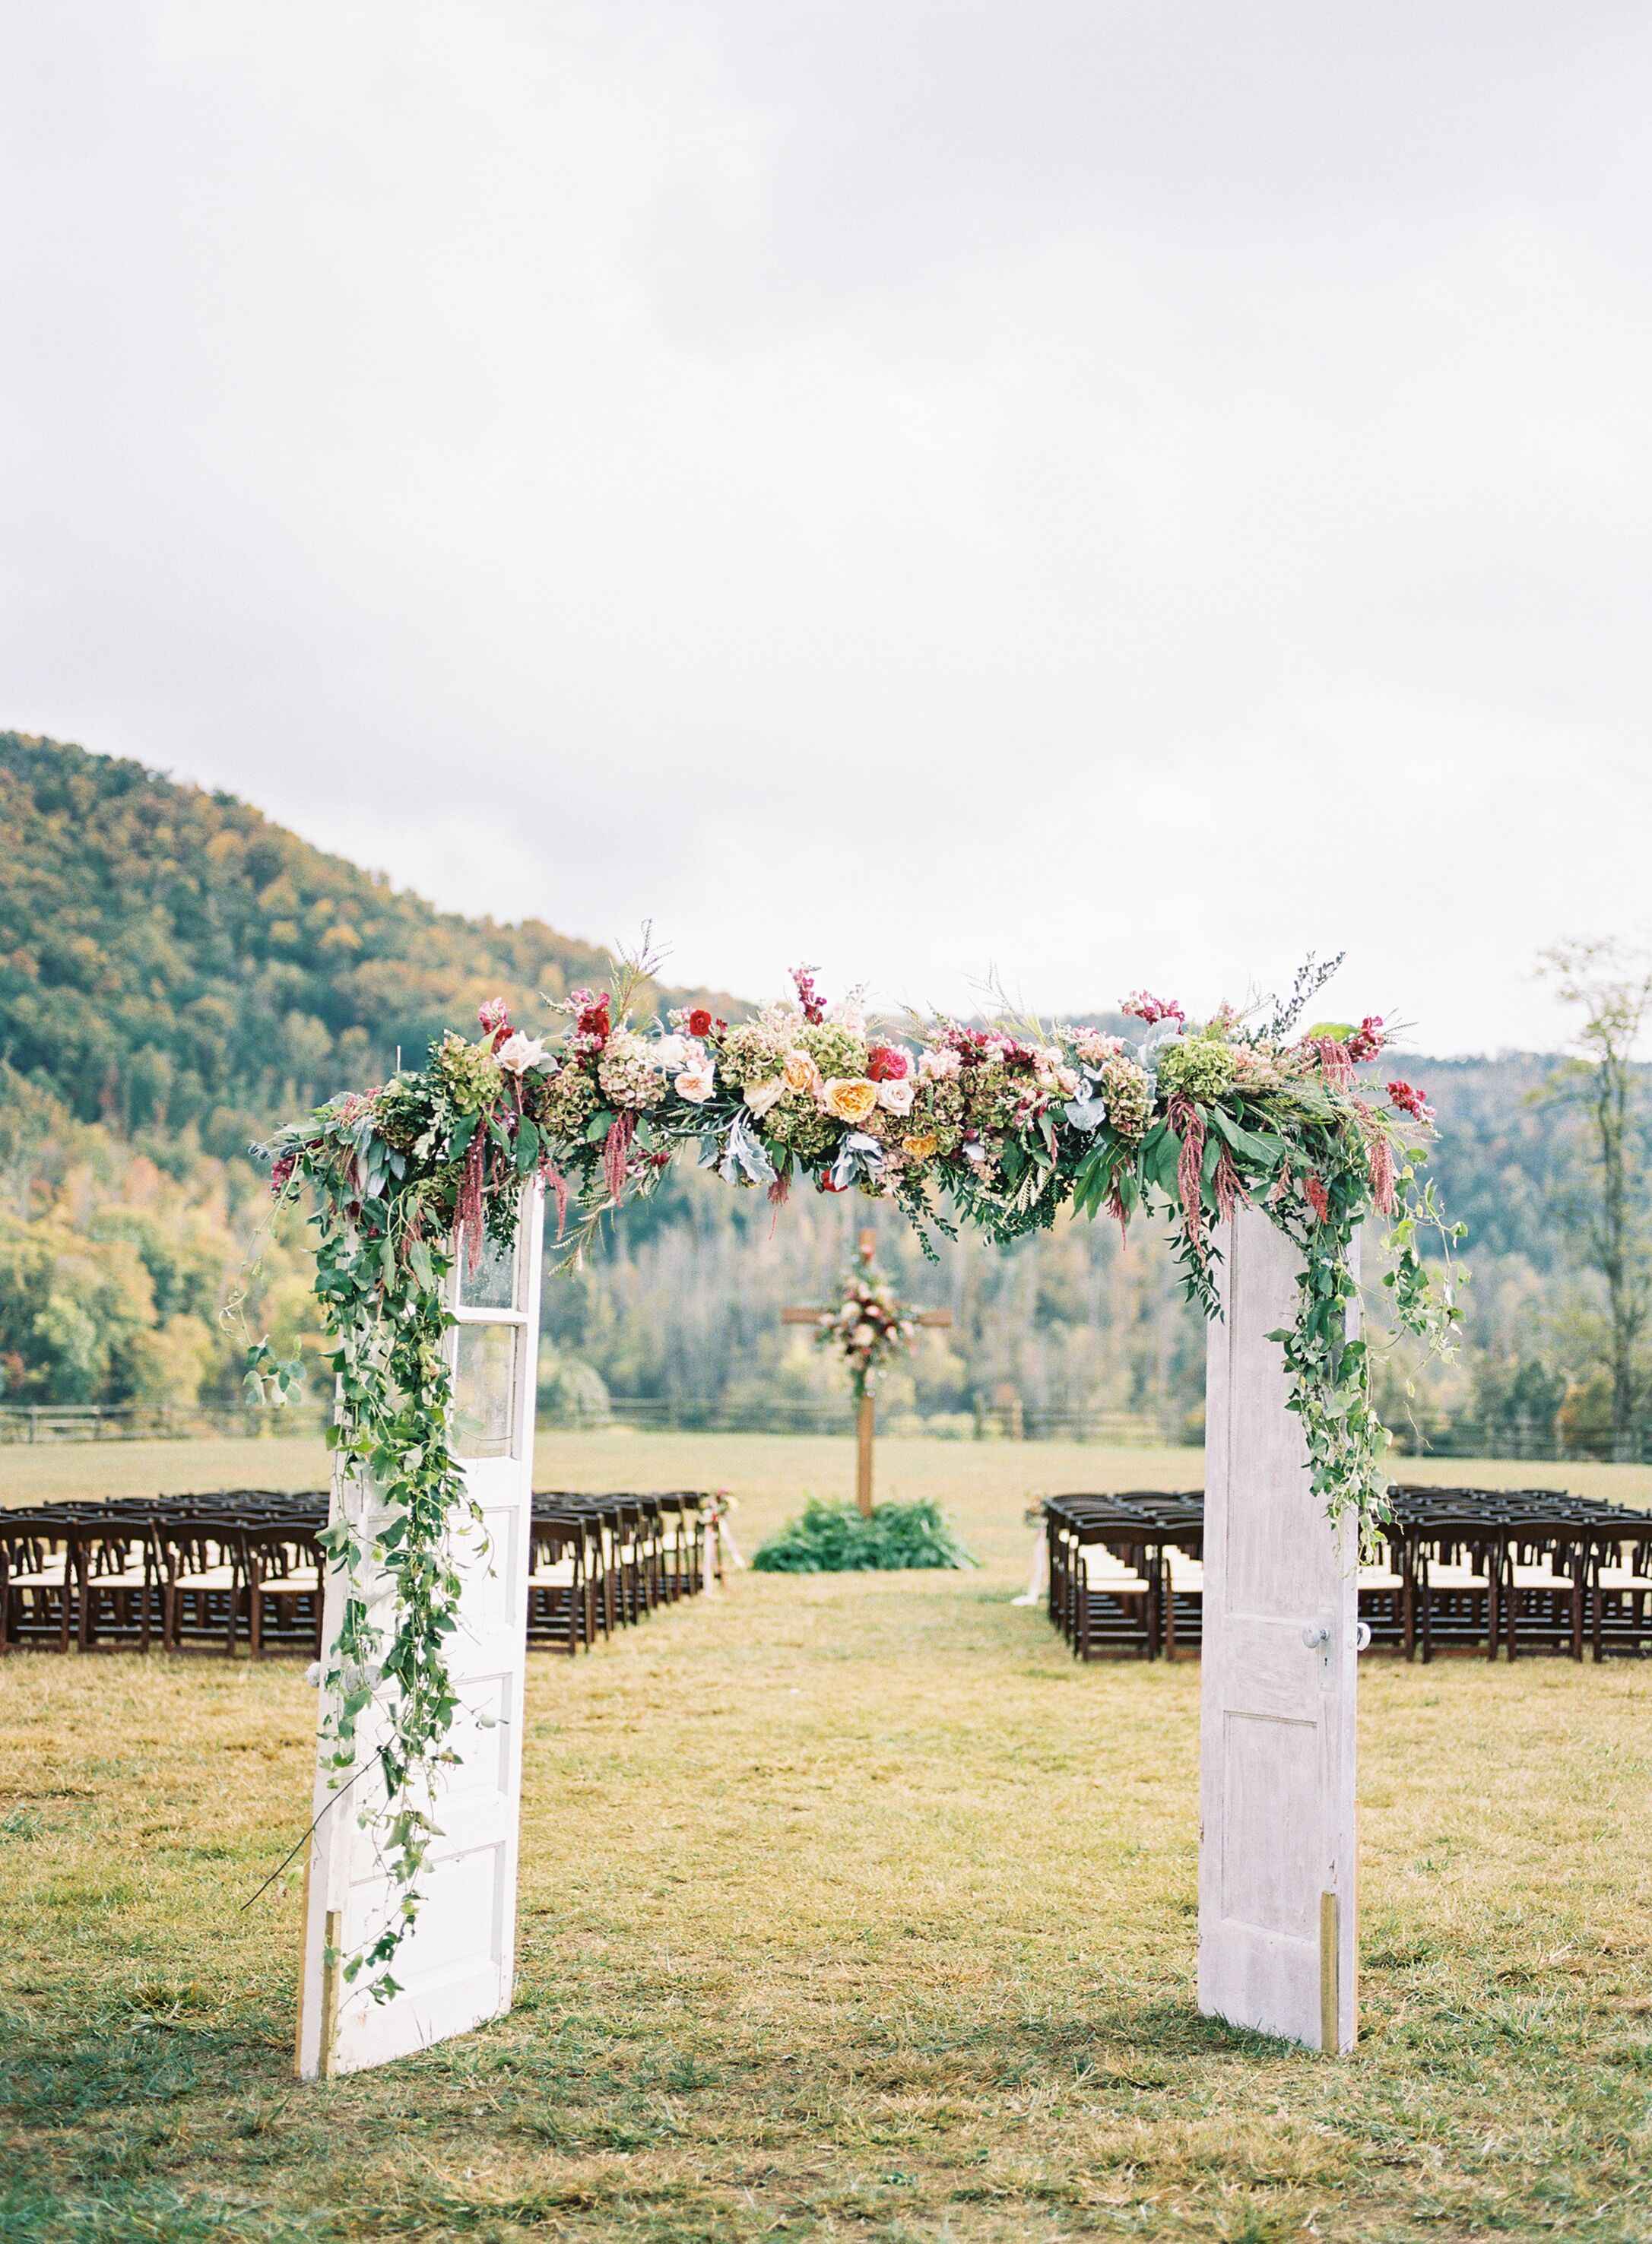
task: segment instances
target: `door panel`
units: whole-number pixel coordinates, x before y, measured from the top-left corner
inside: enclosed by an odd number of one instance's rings
[[[1316,2047],[1351,2048],[1354,2038],[1356,1953],[1354,1792],[1357,1537],[1351,1520],[1333,1530],[1310,1486],[1304,1435],[1290,1410],[1280,1346],[1264,1335],[1294,1321],[1300,1255],[1261,1212],[1248,1209],[1218,1233],[1224,1315],[1209,1335],[1202,1744],[1199,1999],[1204,2012]]]
[[[307,1878],[306,1950],[301,1994],[298,2068],[304,2078],[379,2065],[501,2015],[511,2007],[513,1972],[533,1425],[544,1196],[537,1186],[525,1193],[516,1257],[485,1256],[477,1274],[463,1273],[450,1362],[457,1363],[454,1435],[467,1488],[482,1517],[458,1524],[454,1551],[462,1580],[458,1624],[446,1647],[460,1705],[448,1742],[458,1759],[435,1774],[432,1812],[440,1831],[420,1883],[420,1915],[390,1967],[402,1991],[381,2004],[324,1965],[328,1928],[345,1957],[373,1937],[394,1900],[370,1830],[361,1828],[360,1806],[383,1801],[371,1758],[384,1733],[369,1708],[360,1727],[356,1776],[345,1794],[330,1789],[318,1765],[314,1835]],[[384,1518],[369,1490],[335,1484],[335,1514],[346,1506],[369,1529]],[[343,1585],[335,1578],[327,1586],[326,1641],[333,1642],[342,1614]],[[369,1579],[369,1605],[385,1605]]]

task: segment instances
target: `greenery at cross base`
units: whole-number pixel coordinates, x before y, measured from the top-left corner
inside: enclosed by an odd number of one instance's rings
[[[1639,2244],[1652,2227],[1652,1866],[1641,1840],[1649,1805],[1648,1677],[1635,1663],[1361,1663],[1362,2041],[1337,2064],[1199,2018],[1194,2003],[1198,1665],[1075,1664],[1038,1612],[1012,1607],[1027,1562],[1021,1511],[1043,1450],[911,1441],[893,1452],[902,1494],[944,1490],[983,1571],[736,1578],[726,1594],[666,1609],[590,1656],[529,1658],[518,2003],[507,2020],[387,2069],[301,2088],[290,2076],[301,1882],[297,1864],[251,1909],[245,1903],[308,1822],[315,1703],[297,1659],[13,1656],[0,1669],[0,2234],[37,2244],[354,2244],[358,2238],[696,2244],[857,2236],[879,2244],[1032,2244],[1068,2238],[1414,2243],[1445,2237]],[[728,1484],[750,1533],[769,1533],[831,1470],[825,1443],[628,1434],[543,1436],[545,1470],[561,1486]],[[66,1463],[112,1489],[193,1452],[0,1454],[35,1495]],[[1071,1449],[1055,1462],[1106,1489],[1139,1484],[1152,1459]],[[1646,1470],[1584,1468],[1600,1492],[1647,1501]],[[320,1446],[271,1443],[275,1477],[303,1481]],[[854,1445],[829,1445],[846,1481]]]
[[[809,1497],[801,1513],[757,1547],[750,1564],[758,1571],[800,1573],[964,1568],[976,1564],[938,1505],[933,1499],[876,1504],[870,1516],[863,1516],[853,1501]]]
[[[78,748],[0,733],[0,822],[8,853],[0,888],[0,1402],[231,1404],[240,1400],[240,1344],[218,1323],[264,1223],[265,1182],[243,1159],[247,1144],[308,1099],[422,1053],[430,1031],[502,990],[531,1022],[533,997],[602,973],[601,956],[534,923],[513,929],[443,914],[274,825],[251,807]],[[1500,1451],[1609,1453],[1622,1382],[1608,1281],[1591,1263],[1588,1231],[1599,1176],[1587,1107],[1553,1098],[1554,1058],[1514,1054],[1495,1059],[1405,1060],[1441,1116],[1431,1165],[1444,1205],[1468,1222],[1471,1284],[1457,1358],[1412,1372],[1404,1359],[1377,1372],[1378,1407],[1409,1446],[1411,1420],[1439,1439],[1456,1427]],[[679,1170],[655,1200],[626,1212],[605,1252],[546,1293],[545,1407],[599,1419],[606,1393],[759,1409],[770,1401],[824,1401],[845,1391],[834,1367],[777,1323],[783,1302],[825,1298],[852,1238],[836,1205],[795,1200],[783,1223],[705,1179]],[[1122,1413],[1175,1440],[1199,1436],[1205,1337],[1160,1236],[1064,1223],[1009,1250],[944,1240],[934,1271],[892,1226],[879,1243],[907,1298],[951,1306],[956,1330],[930,1334],[880,1396],[884,1430],[973,1431],[977,1405]],[[289,1234],[262,1259],[246,1314],[281,1356],[304,1355],[318,1396],[328,1386],[304,1240]],[[1629,1276],[1644,1281],[1646,1070],[1628,1069]],[[1629,1346],[1634,1441],[1652,1439],[1645,1328]]]

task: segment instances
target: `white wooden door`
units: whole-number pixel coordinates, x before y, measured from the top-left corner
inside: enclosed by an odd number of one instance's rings
[[[442,1832],[420,1882],[420,1914],[390,1967],[402,1991],[381,2004],[326,1961],[329,1949],[347,1957],[376,1935],[392,1898],[370,1829],[362,1828],[359,1806],[384,1800],[372,1757],[383,1732],[369,1712],[358,1729],[357,1775],[345,1793],[330,1788],[318,1761],[298,2036],[298,2071],[304,2078],[378,2065],[508,2011],[513,1983],[527,1585],[531,1565],[531,1505],[544,1194],[537,1185],[525,1190],[514,1254],[485,1256],[472,1274],[462,1253],[454,1283],[454,1450],[482,1518],[459,1535],[460,1626],[447,1643],[460,1708],[448,1741],[458,1761],[439,1774],[433,1813]],[[384,1517],[369,1488],[335,1483],[334,1507],[349,1506],[369,1530]],[[341,1617],[343,1584],[328,1582],[325,1641],[332,1643]]]
[[[1354,1810],[1357,1547],[1351,1519],[1333,1531],[1310,1487],[1303,1434],[1287,1402],[1280,1347],[1265,1335],[1294,1321],[1300,1254],[1261,1211],[1245,1210],[1220,1232],[1224,1315],[1209,1335],[1202,1708],[1199,2001],[1202,2012],[1318,2049],[1348,2051],[1356,2033],[1356,1842]]]

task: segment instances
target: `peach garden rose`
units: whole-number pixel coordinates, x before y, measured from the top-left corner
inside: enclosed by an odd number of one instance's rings
[[[832,1078],[824,1084],[822,1102],[825,1112],[836,1119],[857,1126],[864,1123],[878,1106],[878,1086],[869,1079],[862,1078]]]

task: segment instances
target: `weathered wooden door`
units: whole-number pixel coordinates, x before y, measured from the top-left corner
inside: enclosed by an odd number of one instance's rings
[[[482,1517],[457,1541],[463,1587],[458,1631],[448,1639],[448,1658],[462,1707],[448,1740],[458,1760],[439,1777],[434,1813],[442,1832],[421,1883],[421,1910],[392,1967],[402,1991],[385,2003],[346,1983],[328,1955],[355,1952],[382,1924],[391,1897],[370,1828],[362,1828],[359,1808],[384,1799],[371,1761],[378,1737],[369,1714],[360,1727],[356,1777],[345,1793],[329,1789],[319,1767],[307,1893],[306,1946],[299,2020],[298,2070],[303,2078],[376,2065],[474,2026],[510,2009],[513,1975],[527,1585],[531,1565],[531,1502],[544,1195],[536,1186],[525,1191],[515,1250],[507,1256],[487,1252],[473,1274],[462,1254],[453,1288],[454,1449]],[[369,1488],[335,1483],[334,1509],[349,1505],[369,1531],[383,1517]],[[328,1584],[327,1643],[336,1634],[344,1587],[337,1578]]]
[[[1357,1549],[1352,1521],[1333,1530],[1310,1485],[1304,1436],[1287,1402],[1280,1347],[1265,1335],[1293,1323],[1301,1256],[1263,1213],[1248,1209],[1222,1230],[1223,1317],[1209,1334],[1201,1795],[1199,2003],[1203,2012],[1319,2049],[1348,2051],[1356,2033],[1356,1841],[1354,1808]]]

